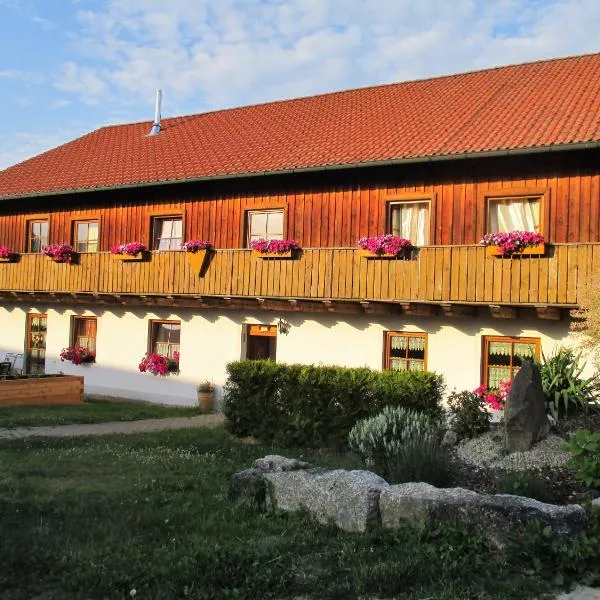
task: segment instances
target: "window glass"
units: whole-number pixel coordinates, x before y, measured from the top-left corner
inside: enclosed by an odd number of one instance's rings
[[[259,239],[276,240],[283,240],[283,227],[284,215],[283,210],[274,210],[272,211],[250,211],[248,214],[248,243]]]
[[[386,335],[386,342],[384,368],[389,370],[404,371],[408,370],[421,371],[426,370],[426,348],[427,334],[398,333],[391,332]]]
[[[94,220],[89,222],[80,222],[76,223],[76,241],[75,248],[77,252],[96,252],[98,249],[98,223]]]
[[[97,321],[95,317],[75,317],[73,324],[73,345],[85,348],[92,352],[96,352],[96,339]]]
[[[42,248],[48,244],[48,231],[49,229],[47,221],[30,221],[28,228],[28,238],[27,251],[34,253],[40,252]]]
[[[502,381],[512,380],[521,367],[524,359],[529,358],[539,359],[540,350],[540,344],[539,339],[533,338],[528,339],[524,338],[486,338],[485,349],[485,383],[488,388],[493,389],[497,389]]]
[[[156,218],[154,221],[154,231],[153,248],[156,250],[177,250],[181,248],[183,235],[182,221],[181,217],[168,217],[166,218]]]
[[[151,352],[165,356],[173,360],[177,360],[175,353],[179,354],[180,348],[180,334],[181,326],[179,322],[152,322],[152,339]]]
[[[489,231],[492,233],[500,233],[516,231],[525,231],[538,232],[540,225],[540,197],[523,197],[521,198],[491,198],[489,201]]]
[[[424,201],[417,201],[413,202],[404,202],[392,203],[390,206],[390,234],[399,236],[409,240],[415,245],[420,246],[426,245],[429,240],[429,203]]]

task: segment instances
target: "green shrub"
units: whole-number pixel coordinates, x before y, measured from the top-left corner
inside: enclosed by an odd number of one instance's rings
[[[456,392],[455,390],[449,397],[447,402],[450,409],[453,414],[453,419],[451,424],[451,428],[460,437],[466,437],[471,438],[482,434],[489,430],[490,424],[490,414],[486,409],[486,405],[482,398],[472,392],[468,391]]]
[[[227,419],[227,428],[237,436],[251,435],[265,441],[288,446],[342,446],[346,444],[348,433],[357,421],[377,413],[387,405],[403,406],[437,415],[441,414],[441,403],[444,387],[442,377],[434,373],[424,372],[380,372],[365,368],[351,368],[275,363],[271,361],[245,361],[230,363],[227,368],[228,377],[224,390],[223,410]]]
[[[567,465],[576,469],[578,479],[588,487],[600,488],[600,433],[586,430],[578,430],[574,436],[570,438],[566,444],[566,448],[571,452],[572,456]]]
[[[576,354],[570,349],[561,348],[548,358],[543,355],[541,370],[542,384],[546,400],[547,411],[557,421],[562,417],[567,417],[569,412],[586,412],[590,406],[597,404],[600,387],[598,376],[587,378],[581,377],[584,367],[581,360],[581,354]]]
[[[507,471],[498,478],[495,488],[495,493],[500,494],[509,494],[531,498],[543,502],[551,502],[552,499],[543,480],[534,473],[527,471]]]
[[[425,481],[434,485],[446,485],[451,478],[452,471],[450,458],[446,450],[441,445],[441,438],[443,430],[442,419],[438,416],[399,407],[388,406],[375,416],[359,421],[353,428],[348,437],[348,443],[351,449],[360,454],[368,466],[373,468],[393,483],[399,483],[411,481]]]

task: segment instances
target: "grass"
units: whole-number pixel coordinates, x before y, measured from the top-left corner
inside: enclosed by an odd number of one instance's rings
[[[248,505],[234,503],[228,496],[229,475],[248,466],[254,459],[279,449],[245,444],[219,429],[177,431],[96,438],[30,439],[0,441],[0,600],[43,599],[142,599],[357,598],[439,599],[444,600],[533,598],[550,588],[547,580],[527,572],[508,555],[490,550],[479,533],[454,525],[421,533],[409,526],[393,532],[376,529],[366,534],[350,534],[316,524],[307,515],[261,514]],[[355,457],[325,452],[284,451],[323,466],[359,467]]]
[[[87,401],[79,405],[24,406],[0,407],[0,428],[8,428],[85,423],[98,423],[114,421],[127,421],[173,417],[186,417],[200,414],[200,409],[193,407],[188,408],[163,406],[134,402],[120,401],[116,402],[108,401]]]

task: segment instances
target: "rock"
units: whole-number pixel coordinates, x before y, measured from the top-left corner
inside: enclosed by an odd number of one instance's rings
[[[600,509],[600,497],[593,499],[591,503],[591,504],[593,508],[595,508]]]
[[[524,360],[521,368],[513,380],[510,392],[506,401],[504,414],[506,438],[506,444],[508,452],[527,451],[536,443],[547,437],[549,430],[549,422],[545,412],[545,397],[543,391],[539,366],[528,360]]]
[[[269,472],[284,472],[293,471],[310,468],[311,464],[294,459],[290,459],[279,455],[268,455],[263,458],[254,461],[252,468],[236,473],[232,477],[230,483],[230,496],[234,499],[240,501],[245,501],[256,506],[261,509],[265,507],[266,489],[266,483],[264,475]]]
[[[268,455],[253,462],[253,467],[261,469],[266,472],[272,472],[293,471],[311,468],[310,463],[305,462],[295,459],[291,459],[278,455]]]
[[[456,432],[450,429],[446,431],[446,432],[442,440],[442,445],[448,447],[455,446],[458,442],[458,436]]]
[[[357,532],[365,531],[368,526],[379,522],[379,498],[381,491],[389,487],[386,481],[370,471],[347,471],[341,470],[327,471],[314,469],[266,473],[264,476],[267,482],[267,506],[289,512],[305,509],[320,522],[325,524],[332,521],[340,528],[346,531]]]
[[[558,535],[569,535],[580,532],[584,527],[586,522],[585,510],[578,505],[557,506],[518,496],[504,495],[489,496],[460,488],[440,489],[425,483],[410,483],[392,486],[382,492],[380,498],[380,510],[382,525],[387,528],[394,528],[404,521],[409,521],[424,526],[431,522],[456,522],[469,523],[488,538],[493,545],[502,548],[517,535],[522,532],[530,521],[537,520],[544,527],[549,526]]]

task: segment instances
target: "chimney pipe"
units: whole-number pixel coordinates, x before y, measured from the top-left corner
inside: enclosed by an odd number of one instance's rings
[[[154,122],[152,126],[151,130],[148,136],[153,136],[158,134],[161,130],[161,114],[162,94],[162,90],[158,89],[156,93],[156,98],[155,111]]]

